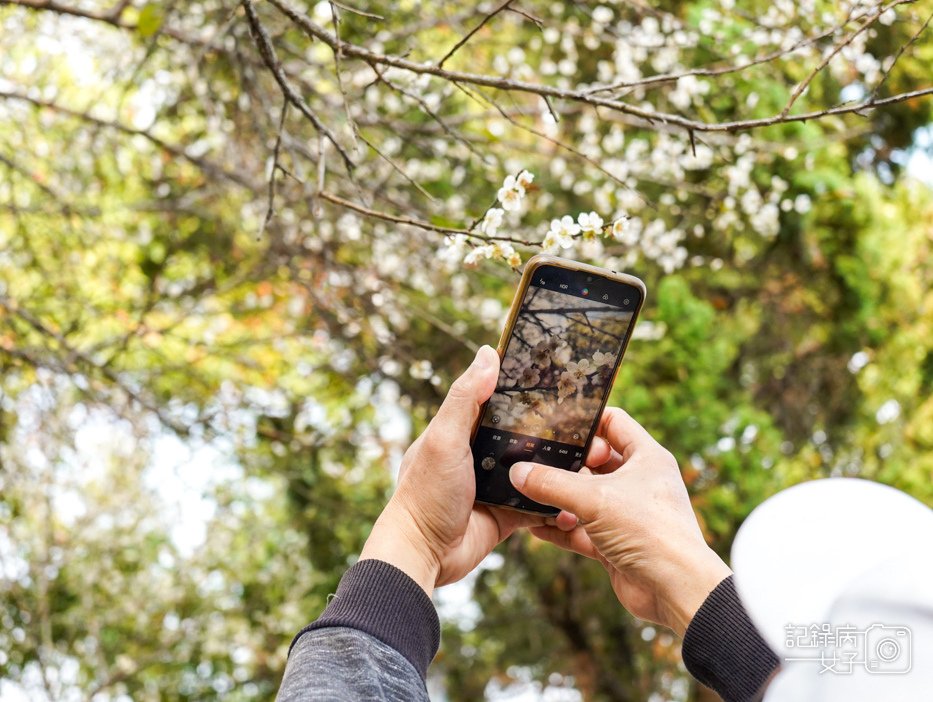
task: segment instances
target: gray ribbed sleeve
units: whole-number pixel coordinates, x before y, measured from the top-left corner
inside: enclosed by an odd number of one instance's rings
[[[359,562],[350,568],[341,579],[336,592],[319,618],[298,633],[292,643],[290,652],[305,633],[325,628],[338,627],[352,628],[366,633],[397,651],[415,667],[422,679],[426,678],[427,668],[438,650],[440,639],[440,625],[433,603],[420,586],[401,570],[383,561],[368,559]]]
[[[745,702],[756,699],[760,691],[779,665],[779,661],[755,628],[738,598],[732,576],[728,576],[710,593],[688,626],[682,648],[684,662],[689,672],[700,682],[716,691],[727,702]]]

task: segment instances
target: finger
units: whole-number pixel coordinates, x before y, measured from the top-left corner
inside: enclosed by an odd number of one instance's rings
[[[547,524],[548,518],[542,516],[488,506],[481,505],[478,507],[485,507],[492,515],[495,519],[502,533],[504,538],[516,530],[522,528],[542,526]]]
[[[593,438],[585,462],[586,466],[598,466],[606,462],[612,453],[612,449],[606,439],[598,435]]]
[[[532,463],[518,462],[511,467],[509,475],[513,486],[525,495],[542,504],[554,506],[573,513],[588,523],[595,518],[598,506],[594,489],[594,481],[599,481],[600,477]]]
[[[429,429],[439,434],[447,441],[469,435],[478,417],[481,405],[491,396],[495,388],[499,369],[499,357],[496,351],[485,344],[478,351],[471,365],[451,386],[445,399],[431,423]]]
[[[553,521],[553,526],[555,526],[563,531],[569,531],[575,528],[579,523],[577,516],[571,512],[561,511]]]
[[[626,460],[639,446],[654,442],[654,440],[646,430],[625,411],[617,407],[609,407],[604,410],[597,432],[598,435],[606,439],[613,449]]]
[[[477,561],[482,559],[499,543],[507,538],[518,529],[524,527],[536,528],[544,526],[545,521],[543,517],[481,505],[476,505],[471,513],[463,539],[464,546],[468,552],[478,556]]]
[[[554,527],[546,526],[533,527],[529,530],[535,537],[554,544],[563,549],[597,560],[601,560],[600,555],[583,528],[579,527],[571,531],[566,532]]]
[[[624,464],[625,460],[621,454],[610,448],[610,452],[607,459],[600,464],[593,464],[589,466],[591,474],[605,474],[610,473],[616,470]]]

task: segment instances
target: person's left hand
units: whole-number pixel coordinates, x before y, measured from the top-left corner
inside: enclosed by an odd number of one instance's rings
[[[453,383],[437,414],[404,456],[397,489],[375,524],[359,558],[384,560],[407,573],[430,595],[434,587],[458,581],[478,565],[496,545],[520,527],[544,525],[544,518],[475,504],[475,481],[470,438],[482,405],[494,392],[499,370],[499,356],[490,346],[482,346],[467,371]]]

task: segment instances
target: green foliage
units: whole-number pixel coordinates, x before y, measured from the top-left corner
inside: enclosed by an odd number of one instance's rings
[[[22,99],[2,97],[0,128],[0,679],[33,686],[37,698],[100,695],[144,700],[269,699],[279,684],[291,635],[318,614],[361,547],[393,484],[392,469],[480,343],[495,343],[518,277],[497,255],[468,268],[453,244],[437,231],[364,217],[318,196],[319,133],[292,107],[286,116],[280,171],[271,167],[282,94],[255,51],[238,2],[201,1],[184,4],[140,3],[109,19],[58,17],[52,9],[0,8],[1,89],[16,87]],[[537,250],[548,221],[565,213],[627,214],[644,225],[631,240],[577,240],[572,255],[636,273],[648,283],[648,304],[611,395],[676,455],[706,536],[724,557],[741,522],[762,499],[795,482],[833,474],[883,480],[933,505],[933,194],[902,168],[916,130],[931,122],[931,100],[912,100],[867,113],[768,126],[748,133],[694,134],[555,99],[556,126],[539,97],[384,73],[342,55],[343,79],[357,101],[344,106],[330,50],[257,2],[289,77],[349,145],[352,131],[344,115],[358,109],[359,162],[352,178],[327,146],[325,186],[355,203],[446,227],[466,227],[493,202],[503,176],[526,167],[536,175],[521,216],[503,226],[523,257]],[[681,667],[677,641],[620,611],[600,567],[518,535],[501,547],[468,584],[471,606],[445,605],[444,640],[430,681],[451,700],[475,700],[516,683],[574,687],[588,700],[699,699]],[[749,32],[774,3],[753,2],[705,27],[714,2],[606,4],[626,32],[594,31],[594,6],[524,2],[521,11],[545,18],[544,28],[519,13],[501,13],[444,66],[591,87],[602,70],[612,74],[629,30],[668,16],[701,37],[677,56],[686,69],[713,66],[760,53]],[[374,2],[364,8],[384,21],[342,11],[339,31],[344,40],[427,63],[444,55],[482,16],[458,3]],[[675,106],[672,80],[621,97],[710,121],[762,118],[779,113],[812,64],[790,57],[712,78],[686,109]],[[204,538],[183,549],[159,489],[159,438],[215,452],[178,468],[197,472],[208,508]],[[914,89],[933,72],[933,44],[919,40],[897,60],[878,97]],[[832,106],[862,75],[846,61],[818,76],[794,110]],[[864,50],[891,58],[920,25],[913,5],[892,24],[876,24]],[[686,251],[681,263],[652,253],[647,228],[656,223]],[[692,150],[708,154],[708,163],[668,171]],[[787,25],[810,34],[820,28],[803,16]],[[754,218],[767,205],[781,210],[770,225]],[[81,437],[89,425],[105,438],[89,448]],[[266,227],[270,170],[278,188]],[[836,12],[838,3],[817,2],[815,12]],[[501,64],[516,46],[522,61]]]

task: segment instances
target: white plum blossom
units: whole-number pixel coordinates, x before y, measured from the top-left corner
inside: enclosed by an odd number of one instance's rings
[[[527,170],[522,170],[517,177],[516,182],[524,189],[522,190],[527,190],[531,185],[534,179],[534,175]]]
[[[602,218],[595,212],[581,213],[578,217],[578,223],[584,238],[592,238],[601,233],[604,223]]]
[[[627,215],[623,215],[613,221],[610,231],[613,239],[621,243],[631,246],[637,242],[637,232],[634,231],[630,219]]]
[[[590,359],[584,358],[577,362],[568,362],[566,365],[566,370],[570,375],[574,383],[581,386],[587,382],[588,377],[596,368],[593,364]]]
[[[513,175],[509,175],[505,179],[502,186],[497,193],[497,199],[501,204],[503,209],[507,211],[517,211],[520,209],[522,200],[525,194],[525,187]]]
[[[558,404],[562,404],[563,400],[567,397],[577,392],[579,388],[573,376],[569,371],[565,371],[560,375],[557,386],[558,394]]]
[[[704,81],[700,81],[694,76],[686,76],[679,78],[676,82],[676,88],[668,94],[668,98],[674,106],[681,110],[686,110],[693,104],[694,97],[707,94],[709,90],[709,84]]]
[[[440,249],[437,255],[440,260],[444,263],[447,270],[453,270],[458,267],[461,261],[463,261],[466,253],[468,238],[463,234],[459,234],[446,237],[444,247]]]
[[[475,267],[483,260],[500,260],[504,261],[513,268],[521,265],[521,257],[511,244],[507,242],[495,242],[493,243],[476,246],[469,251],[463,258],[463,264],[468,267]]]
[[[500,208],[490,208],[486,213],[480,225],[480,230],[488,236],[494,236],[503,222],[504,210]]]
[[[600,351],[595,351],[592,357],[594,364],[598,367],[612,363],[614,360],[614,355]]]
[[[514,268],[518,267],[521,263],[521,257],[511,244],[507,242],[498,242],[492,245],[491,258],[504,260],[509,265]]]
[[[467,253],[463,260],[464,265],[468,267],[475,267],[483,258],[488,259],[492,257],[494,248],[494,244],[490,244],[475,247]]]
[[[573,239],[581,230],[579,225],[575,223],[571,216],[566,215],[559,219],[555,219],[551,221],[549,229],[545,236],[543,243],[543,248],[547,250],[553,250],[558,247],[566,249],[573,245]]]

